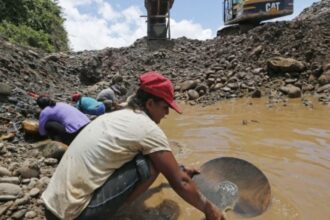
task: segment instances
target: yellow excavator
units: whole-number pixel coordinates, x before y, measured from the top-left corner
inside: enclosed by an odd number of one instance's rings
[[[224,25],[230,25],[237,24],[243,26],[256,26],[262,21],[284,16],[289,15],[293,13],[293,0],[223,0],[223,5]],[[221,30],[219,30],[217,35],[221,35]]]
[[[145,0],[145,7],[147,11],[147,16],[143,16],[147,18],[147,35],[149,40],[157,40],[170,39],[170,9],[171,9],[174,2],[174,0]]]
[[[224,25],[230,25],[237,24],[246,29],[258,25],[262,21],[292,14],[293,12],[293,0],[223,0],[223,5]],[[149,40],[170,39],[170,10],[173,6],[174,0],[145,0],[145,7],[147,11],[147,21],[147,35]],[[217,35],[219,35],[226,30],[223,29],[218,31]]]

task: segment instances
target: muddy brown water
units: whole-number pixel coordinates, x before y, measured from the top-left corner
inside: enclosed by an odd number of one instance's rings
[[[169,138],[173,141],[172,145],[178,161],[188,166],[199,167],[205,162],[216,157],[229,156],[246,160],[252,163],[262,170],[267,177],[271,185],[272,193],[271,205],[262,215],[248,219],[255,220],[263,219],[272,220],[279,220],[288,219],[297,220],[312,219],[325,220],[330,218],[330,106],[325,106],[310,98],[313,107],[305,107],[300,99],[289,100],[287,104],[281,101],[270,108],[266,99],[244,99],[225,101],[209,107],[183,106],[184,114],[180,115],[173,112],[162,121],[161,126]],[[204,215],[186,203],[169,188],[165,178],[160,176],[149,191],[140,200],[124,211],[124,219],[142,219],[194,220],[200,220]],[[227,215],[228,219],[247,219],[229,211]]]

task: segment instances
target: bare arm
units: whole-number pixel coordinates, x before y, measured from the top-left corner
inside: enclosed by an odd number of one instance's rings
[[[182,172],[176,160],[171,152],[167,151],[154,152],[156,153],[149,154],[149,156],[155,169],[164,175],[173,189],[175,190],[177,194],[181,196],[187,202],[201,211],[205,214],[207,220],[220,220],[224,219],[224,218],[217,208],[200,193],[194,183],[190,177],[186,172]]]

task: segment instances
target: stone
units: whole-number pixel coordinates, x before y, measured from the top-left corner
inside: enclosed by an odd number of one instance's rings
[[[29,195],[25,195],[24,197],[14,200],[16,201],[14,202],[16,206],[24,205],[28,203],[30,199],[30,196]]]
[[[14,219],[20,219],[26,214],[27,210],[26,209],[22,209],[20,210],[19,210],[13,213],[11,217]]]
[[[5,97],[9,96],[11,94],[12,90],[11,86],[10,86],[6,83],[0,83],[0,96]]]
[[[58,160],[55,158],[46,158],[44,162],[46,165],[54,165],[58,163]]]
[[[11,173],[7,168],[3,167],[0,166],[0,177],[7,176],[11,176]]]
[[[39,125],[38,121],[34,120],[27,119],[22,122],[22,127],[25,133],[28,134],[33,134],[31,135],[39,134]]]
[[[11,139],[15,137],[17,135],[14,133],[9,133],[1,135],[0,136],[0,141],[10,140]]]
[[[318,81],[321,86],[328,84],[330,84],[330,71],[326,71],[328,72],[324,72],[319,78]]]
[[[17,171],[20,175],[22,178],[26,178],[39,177],[40,172],[39,170],[35,168],[26,167],[22,167],[17,170]]]
[[[260,90],[257,89],[253,91],[251,95],[252,98],[261,98],[262,94]]]
[[[194,89],[197,85],[197,81],[193,80],[190,80],[186,81],[182,83],[180,89],[182,90],[180,91],[185,91],[190,89]]]
[[[0,183],[9,183],[18,184],[20,183],[20,179],[17,177],[0,177]]]
[[[55,158],[59,160],[60,160],[63,155],[67,149],[69,147],[63,143],[60,142],[47,140],[48,141],[45,141],[37,143],[35,147],[39,149],[44,157],[47,158]]]
[[[193,90],[189,90],[188,93],[188,99],[191,100],[195,100],[195,99],[199,98],[199,95],[197,91]]]
[[[23,193],[21,187],[18,185],[10,183],[0,183],[0,201],[13,200],[21,196],[22,196]]]
[[[37,188],[34,188],[30,190],[29,195],[32,197],[36,197],[40,192],[41,191]]]
[[[326,84],[328,85],[325,85],[321,87],[320,86],[317,90],[317,93],[321,93],[326,91],[330,91],[330,84]]]
[[[277,57],[273,57],[267,61],[268,72],[282,73],[291,72],[302,72],[304,69],[305,71],[305,65],[303,62],[290,58]]]
[[[37,215],[38,214],[34,211],[28,211],[27,213],[26,211],[25,218],[30,219],[32,219],[36,217]]]
[[[289,85],[281,87],[280,90],[282,92],[285,94],[287,94],[289,98],[297,98],[301,97],[301,89],[293,85],[289,84]]]
[[[12,206],[13,202],[14,201],[9,201],[5,203],[0,205],[0,217],[4,215],[7,210]]]
[[[263,50],[263,47],[264,46],[260,45],[258,46],[251,51],[250,56],[259,56]]]
[[[36,144],[35,147],[39,149],[44,157],[49,158],[55,158],[59,160],[60,160],[67,149],[68,147],[67,145],[57,141],[53,141],[47,140],[48,141],[43,141]]]

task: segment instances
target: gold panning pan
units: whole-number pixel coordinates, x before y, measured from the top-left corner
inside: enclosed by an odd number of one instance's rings
[[[252,164],[244,160],[231,157],[221,157],[209,161],[202,165],[200,170],[200,174],[193,177],[194,181],[204,195],[216,205],[224,211],[231,209],[233,212],[245,217],[253,217],[261,214],[266,210],[270,203],[271,199],[271,190],[270,185],[266,177],[261,170]]]

